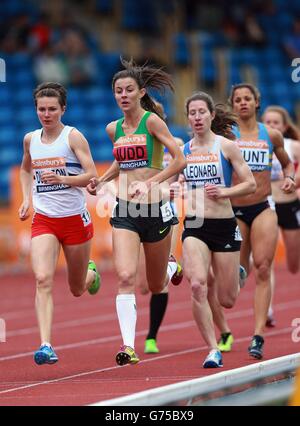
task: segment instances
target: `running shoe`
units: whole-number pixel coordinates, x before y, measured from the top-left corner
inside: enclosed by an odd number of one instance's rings
[[[183,278],[183,271],[181,265],[178,263],[173,255],[170,255],[169,258],[169,262],[175,262],[177,265],[177,269],[175,273],[173,275],[171,279],[172,284],[176,286],[180,284]]]
[[[203,364],[203,368],[216,368],[223,367],[223,364],[221,352],[215,349],[214,349],[210,351]]]
[[[34,354],[34,359],[35,363],[39,365],[46,364],[53,364],[57,362],[58,358],[52,347],[47,345],[42,345]]]
[[[240,288],[243,288],[245,286],[246,280],[248,275],[246,270],[241,264],[239,267],[239,284]]]
[[[234,339],[231,333],[230,332],[228,333],[222,333],[218,344],[218,349],[222,352],[230,352],[231,350],[232,345],[234,341]]]
[[[156,339],[147,339],[145,342],[145,344],[144,353],[149,354],[155,353],[159,353],[159,350],[156,343]]]
[[[273,314],[268,314],[266,322],[266,327],[272,328],[276,326],[276,322],[274,318]]]
[[[92,295],[96,294],[99,290],[101,284],[101,280],[100,275],[98,272],[96,265],[94,261],[90,260],[88,265],[88,269],[94,271],[96,274],[96,276],[94,280],[88,289],[88,292]]]
[[[116,361],[118,365],[122,366],[128,364],[134,364],[138,363],[140,359],[139,358],[137,354],[135,353],[134,349],[129,346],[125,345],[121,346],[119,351],[116,356]]]
[[[249,355],[257,359],[261,359],[263,356],[263,349],[264,341],[263,337],[258,335],[254,335],[252,339],[251,344],[248,348]]]

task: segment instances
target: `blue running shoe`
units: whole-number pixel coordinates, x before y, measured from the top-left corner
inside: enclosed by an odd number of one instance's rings
[[[254,335],[251,342],[250,346],[248,347],[248,351],[250,356],[256,359],[262,359],[263,357],[263,351],[264,339],[262,336],[258,335]]]
[[[216,368],[223,367],[223,364],[221,352],[217,350],[214,349],[210,351],[203,364],[203,368]]]
[[[239,284],[240,288],[243,288],[245,286],[246,280],[248,275],[246,270],[241,264],[239,267]]]
[[[46,364],[53,364],[57,362],[58,358],[56,354],[51,346],[43,345],[39,348],[39,350],[34,353],[34,359],[35,363],[39,365]]]

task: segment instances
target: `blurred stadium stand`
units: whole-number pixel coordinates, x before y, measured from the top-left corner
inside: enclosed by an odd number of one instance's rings
[[[291,34],[295,17],[300,16],[300,2],[295,0],[281,0],[265,1],[265,7],[257,8],[257,0],[233,1],[230,7],[237,15],[236,27],[231,27],[229,33],[226,25],[228,6],[225,1],[135,0],[113,0],[61,1],[53,0],[47,9],[41,9],[41,2],[34,0],[2,0],[0,19],[1,32],[0,57],[6,61],[7,81],[0,84],[0,165],[1,169],[0,188],[0,200],[5,203],[9,198],[9,171],[12,165],[20,163],[22,156],[22,141],[25,133],[39,127],[32,98],[32,91],[37,83],[34,71],[34,61],[38,51],[29,28],[40,22],[41,12],[46,13],[53,40],[59,39],[64,27],[59,25],[55,8],[63,4],[73,28],[81,28],[96,65],[96,77],[84,86],[69,84],[68,89],[68,108],[63,121],[82,131],[89,141],[94,159],[99,162],[112,160],[111,143],[105,132],[106,124],[121,115],[115,103],[111,90],[111,78],[120,66],[120,53],[126,57],[134,56],[137,61],[143,61],[148,58],[150,63],[163,64],[174,77],[176,90],[174,95],[156,96],[164,105],[170,128],[174,135],[187,141],[189,137],[184,114],[184,99],[197,89],[206,90],[213,95],[216,101],[225,101],[231,85],[248,79],[257,84],[262,94],[262,111],[268,104],[279,104],[288,109],[296,119],[299,114],[300,85],[292,82],[290,60],[284,50],[283,41]],[[264,36],[260,43],[239,38],[243,31],[238,17],[255,9],[255,21]],[[9,25],[21,16],[26,16],[28,21],[22,28],[28,42],[27,46],[12,46],[8,35]],[[209,7],[214,7],[215,15],[205,21],[204,17],[210,16]],[[238,29],[236,39],[231,38],[234,30]]]

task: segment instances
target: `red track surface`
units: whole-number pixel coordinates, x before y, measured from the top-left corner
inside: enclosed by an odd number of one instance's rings
[[[207,350],[192,318],[190,298],[190,291],[186,282],[179,287],[171,287],[168,310],[158,338],[160,355],[143,355],[143,344],[148,325],[148,308],[149,296],[138,296],[138,316],[136,350],[141,356],[141,362],[134,366],[117,367],[115,363],[115,355],[121,343],[119,328],[115,311],[115,282],[113,273],[104,273],[102,279],[102,290],[97,296],[85,295],[77,299],[71,296],[63,274],[58,274],[54,293],[55,303],[55,313],[53,333],[53,344],[59,357],[59,362],[51,366],[35,366],[32,355],[39,345],[39,338],[34,309],[34,283],[31,275],[1,277],[1,308],[0,317],[5,319],[7,328],[7,343],[0,343],[0,405],[82,405],[126,395],[152,388],[209,375],[258,362],[248,357],[247,350],[253,330],[252,302],[254,287],[252,275],[241,292],[235,308],[227,312],[235,339],[232,352],[224,355],[224,369],[203,370],[202,366]],[[283,269],[277,269],[276,274],[277,285],[275,299],[275,314],[277,322],[275,329],[266,329],[265,360],[293,353],[300,352],[300,344],[292,341],[292,320],[300,317],[300,289],[299,274],[293,277]]]

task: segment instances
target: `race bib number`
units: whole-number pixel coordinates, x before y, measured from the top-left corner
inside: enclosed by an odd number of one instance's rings
[[[269,147],[267,142],[262,140],[256,141],[245,141],[239,140],[238,145],[241,150],[244,159],[252,171],[263,171],[269,169],[267,168],[271,166]]]
[[[87,226],[91,223],[91,218],[89,213],[86,209],[81,215],[81,218],[83,222],[85,228]]]
[[[36,192],[39,193],[49,193],[49,192],[65,190],[70,188],[70,186],[63,184],[51,184],[42,181],[42,174],[45,172],[52,172],[59,176],[68,176],[65,159],[62,157],[50,157],[52,158],[33,159],[32,162],[33,175],[35,184]]]
[[[214,153],[209,154],[191,154],[186,157],[187,161],[187,165],[184,171],[184,174],[187,182],[194,187],[203,186],[206,184],[222,185],[220,168],[218,155]]]
[[[162,216],[162,218],[163,222],[167,222],[171,220],[173,217],[174,216],[172,208],[170,202],[165,202],[160,208]]]
[[[147,139],[146,135],[136,135],[134,134],[121,137],[115,142],[113,152],[114,157],[118,161],[120,169],[124,170],[128,170],[137,168],[148,167]]]

